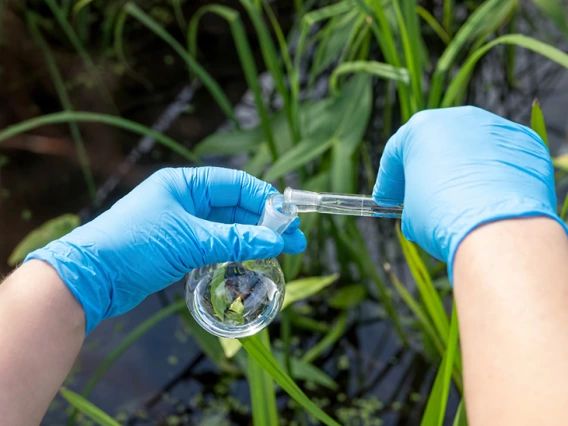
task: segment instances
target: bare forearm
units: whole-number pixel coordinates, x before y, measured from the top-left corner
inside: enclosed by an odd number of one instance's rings
[[[463,353],[467,412],[471,425],[538,425],[566,424],[565,411],[568,404],[568,241],[565,232],[557,222],[546,218],[534,218],[495,222],[481,227],[467,236],[458,250],[454,267],[455,294],[458,308]]]
[[[0,285],[0,403],[1,423],[14,426],[39,424],[48,406],[73,364],[83,341],[85,328],[84,314],[82,308],[52,268],[41,261],[29,261],[21,267]]]

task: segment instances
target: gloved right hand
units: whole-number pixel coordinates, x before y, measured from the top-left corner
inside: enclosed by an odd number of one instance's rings
[[[475,228],[485,223],[502,219],[536,216],[548,216],[566,227],[555,211],[557,202],[554,184],[554,173],[549,151],[539,136],[531,129],[475,107],[458,107],[445,109],[423,111],[413,116],[388,142],[382,157],[373,196],[377,202],[384,198],[403,201],[402,232],[407,239],[416,242],[433,256],[448,263],[449,276],[452,281],[452,265],[459,244]]]

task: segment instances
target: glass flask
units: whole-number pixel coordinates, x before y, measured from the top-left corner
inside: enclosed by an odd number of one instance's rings
[[[210,333],[220,337],[233,338],[240,338],[256,334],[272,322],[280,310],[284,299],[285,289],[285,281],[281,267],[275,258],[267,259],[211,264],[192,270],[187,277],[185,287],[185,300],[190,312],[198,324]],[[289,206],[283,211],[283,195],[277,194],[268,199],[258,224],[270,228],[282,234],[297,215],[296,206]]]

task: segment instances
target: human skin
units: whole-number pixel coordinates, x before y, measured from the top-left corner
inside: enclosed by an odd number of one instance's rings
[[[538,217],[493,222],[480,227],[466,237],[458,249],[454,265],[454,293],[457,303],[461,345],[463,356],[465,395],[469,425],[566,425],[566,409],[568,402],[568,239],[564,230],[556,221],[549,218]]]
[[[21,266],[0,285],[0,425],[19,426],[38,425],[61,384],[70,370],[79,352],[85,336],[85,317],[83,309],[53,268],[43,261],[33,260]]]

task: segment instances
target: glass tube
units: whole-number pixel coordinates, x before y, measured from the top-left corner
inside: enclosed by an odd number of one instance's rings
[[[285,212],[289,208],[294,209],[301,213],[304,212],[315,212],[329,214],[372,217],[389,218],[400,218],[402,215],[403,204],[393,200],[382,199],[379,205],[371,196],[363,195],[354,195],[325,193],[321,193],[285,188],[283,208]]]

